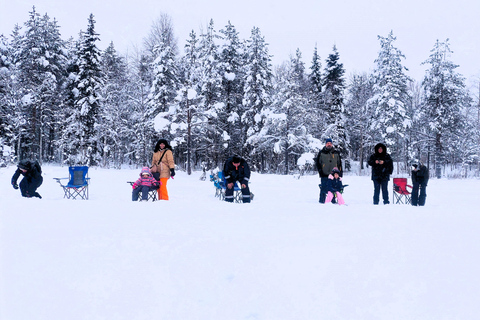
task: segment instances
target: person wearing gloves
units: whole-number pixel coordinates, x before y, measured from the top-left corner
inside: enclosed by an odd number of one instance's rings
[[[241,188],[243,203],[250,203],[250,192],[248,184],[250,177],[250,170],[248,165],[246,161],[238,156],[231,157],[225,162],[223,172],[226,182],[225,201],[230,202],[234,202],[234,195],[233,197],[235,181],[239,181]]]
[[[412,168],[411,175],[413,187],[411,197],[411,204],[414,206],[424,206],[426,201],[426,188],[428,183],[429,177],[429,169],[421,162],[415,159],[412,163]]]
[[[374,194],[373,201],[374,205],[378,205],[379,201],[380,189],[382,190],[383,202],[385,204],[389,204],[388,182],[393,171],[393,162],[390,155],[387,152],[386,147],[383,143],[379,143],[374,148],[375,152],[369,157],[368,163],[372,169],[372,174],[371,178],[374,184]]]
[[[173,155],[172,148],[169,144],[166,139],[160,139],[156,144],[154,149],[154,153],[152,159],[151,171],[154,177],[161,182],[160,187],[158,190],[158,200],[169,200],[169,197],[167,189],[167,182],[170,177],[173,178],[175,175],[175,165]]]
[[[136,180],[132,186],[133,190],[132,191],[132,201],[137,201],[140,191],[142,194],[142,201],[148,201],[148,195],[149,191],[158,189],[161,183],[154,178],[151,173],[149,167],[143,167],[141,171],[139,179]]]
[[[14,189],[20,189],[22,196],[29,198],[33,197],[42,198],[38,192],[36,191],[43,181],[42,173],[41,168],[38,161],[33,162],[28,160],[22,160],[17,164],[17,169],[12,177],[11,182]],[[16,183],[20,175],[24,176],[20,183],[20,186]]]

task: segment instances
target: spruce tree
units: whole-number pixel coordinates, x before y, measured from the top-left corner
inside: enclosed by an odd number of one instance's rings
[[[200,143],[202,135],[202,128],[207,121],[207,117],[202,111],[198,94],[202,90],[199,86],[199,79],[201,76],[201,68],[199,63],[198,40],[196,33],[192,30],[185,46],[185,54],[182,60],[180,71],[180,79],[182,79],[172,114],[170,116],[171,121],[170,130],[175,138],[173,141],[180,153],[180,161],[186,164],[186,170],[189,175],[192,173],[193,165],[193,156],[196,155],[200,148]]]
[[[434,142],[435,172],[436,177],[440,179],[442,176],[442,167],[445,161],[445,147],[444,142],[448,139],[448,135],[452,135],[459,131],[460,116],[462,101],[465,95],[464,90],[465,89],[464,78],[454,70],[459,66],[451,62],[451,51],[448,39],[443,42],[437,40],[428,59],[423,63],[428,65],[425,77],[422,84],[425,92],[424,112],[428,124],[433,136]]]
[[[122,145],[129,142],[127,138],[133,125],[129,120],[131,114],[130,105],[131,90],[130,90],[130,80],[127,73],[127,66],[123,58],[118,55],[112,42],[103,53],[101,59],[102,73],[104,76],[104,84],[102,88],[103,106],[100,114],[99,129],[102,133],[98,142],[102,157],[102,165],[107,166],[111,164],[119,168],[123,162],[124,154]]]
[[[244,44],[239,38],[238,33],[233,25],[229,21],[223,30],[220,30],[223,36],[223,43],[220,54],[220,62],[219,66],[222,77],[222,88],[220,100],[225,103],[224,113],[219,115],[219,119],[221,128],[226,134],[228,140],[224,142],[230,153],[235,154],[242,154],[244,142],[242,134],[242,125],[240,120],[243,112],[242,107],[242,99],[244,84]]]
[[[408,91],[408,83],[412,80],[405,74],[406,68],[402,65],[402,61],[405,57],[399,49],[394,46],[395,38],[392,31],[385,37],[378,36],[381,46],[378,57],[375,61],[376,65],[374,72],[375,83],[374,87],[375,95],[370,101],[375,109],[375,120],[372,124],[374,130],[378,131],[378,137],[384,141],[394,157],[400,158],[402,150],[404,152],[404,137],[407,129],[410,125],[411,121],[406,112],[406,104],[409,98]]]
[[[41,160],[54,158],[54,144],[58,134],[56,123],[59,107],[61,103],[61,87],[65,78],[65,66],[64,43],[60,37],[59,28],[56,21],[51,21],[48,15],[40,16],[33,7],[29,19],[25,24],[25,32],[18,41],[19,49],[15,57],[16,65],[16,78],[18,82],[19,95],[22,102],[20,110],[26,121],[23,125],[23,134],[19,134],[19,138],[22,142],[19,152],[24,156]]]
[[[272,113],[268,114],[264,128],[258,136],[259,141],[266,141],[270,140],[270,147],[273,146],[275,154],[283,154],[283,162],[284,174],[287,174],[296,167],[296,162],[301,155],[312,150],[311,142],[314,141],[308,129],[311,124],[309,117],[309,105],[307,96],[308,92],[306,83],[308,82],[304,64],[302,60],[301,52],[298,48],[295,55],[291,57],[288,65],[283,69],[278,69],[280,71],[275,84],[276,90],[274,97]]]
[[[208,117],[208,121],[203,128],[202,151],[199,152],[206,158],[211,158],[215,164],[223,160],[223,122],[226,117],[225,108],[225,103],[221,101],[222,85],[222,78],[220,66],[218,39],[220,38],[215,29],[213,20],[211,20],[205,33],[201,34],[198,48],[199,52],[198,62],[201,68],[201,76],[199,80],[200,91],[198,92],[204,114]]]
[[[365,150],[371,150],[374,144],[374,136],[371,130],[371,123],[374,116],[372,108],[368,101],[373,97],[373,86],[374,82],[372,76],[368,74],[354,74],[349,82],[347,98],[345,105],[346,110],[348,127],[347,128],[349,134],[352,152],[351,155],[354,160],[358,160],[360,163],[360,170],[364,170],[364,161],[368,155],[366,154]]]
[[[271,101],[270,97],[272,88],[272,73],[271,58],[268,51],[268,46],[258,27],[254,27],[251,32],[251,37],[247,40],[246,51],[246,63],[245,84],[243,98],[243,112],[241,120],[244,126],[244,134],[246,138],[246,146],[249,156],[257,155],[253,160],[253,165],[257,165],[262,171],[266,163],[265,153],[258,153],[254,152],[256,145],[254,140],[249,141],[249,138],[257,135],[261,130],[265,120],[265,116],[262,112],[270,107]]]
[[[76,51],[76,60],[74,64],[70,65],[70,77],[74,81],[70,83],[71,91],[72,112],[66,120],[67,124],[64,134],[64,141],[66,141],[67,162],[71,164],[97,165],[101,158],[98,146],[98,140],[102,133],[98,131],[98,127],[102,101],[101,90],[103,83],[103,77],[101,72],[100,57],[101,53],[96,44],[99,39],[99,35],[95,31],[95,21],[92,13],[88,20],[88,27],[86,32],[81,32],[80,37]]]
[[[14,130],[13,115],[14,108],[12,90],[12,83],[11,76],[12,72],[11,67],[12,66],[11,55],[8,49],[8,40],[2,35],[0,35],[0,153],[4,151],[7,153],[7,150],[13,150],[13,140]],[[0,162],[7,161],[4,160],[2,155],[0,155]]]
[[[333,51],[326,60],[323,82],[325,88],[324,93],[326,117],[327,126],[322,138],[332,138],[336,147],[343,158],[347,161],[349,146],[349,140],[345,128],[345,117],[344,96],[345,84],[343,64],[339,62],[340,56],[335,45]],[[349,170],[349,163],[347,162],[344,167]]]

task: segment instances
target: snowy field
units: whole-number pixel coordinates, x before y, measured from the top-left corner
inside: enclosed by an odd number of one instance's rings
[[[200,172],[189,176],[180,171],[167,183],[171,201],[140,203],[131,201],[131,188],[126,182],[136,179],[140,170],[121,170],[91,169],[90,201],[63,200],[63,192],[52,177],[66,177],[67,167],[44,166],[44,183],[39,190],[44,199],[24,199],[9,183],[16,167],[0,168],[0,320],[77,320],[115,319],[220,320],[393,319],[450,320],[480,319],[480,180],[430,180],[426,207],[413,207],[405,205],[372,206],[373,185],[368,176],[346,176],[343,182],[350,185],[343,194],[348,206],[318,204],[318,176],[307,176],[298,180],[290,176],[252,174],[251,190],[256,196],[251,204],[228,204],[215,199],[212,182],[199,180]]]

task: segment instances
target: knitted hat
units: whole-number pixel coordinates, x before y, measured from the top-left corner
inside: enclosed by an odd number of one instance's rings
[[[336,167],[333,168],[331,174],[332,172],[332,175],[336,173],[340,174],[340,172],[338,168]]]
[[[333,140],[331,138],[327,138],[325,141],[325,143],[329,143],[327,142],[333,143]]]
[[[233,156],[232,161],[234,163],[239,163],[241,162],[241,158],[238,156]]]
[[[151,176],[151,173],[149,167],[143,167],[141,171],[140,175],[149,174],[147,175]]]

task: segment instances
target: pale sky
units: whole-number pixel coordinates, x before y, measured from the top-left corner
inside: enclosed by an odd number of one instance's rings
[[[408,75],[419,81],[423,79],[425,66],[419,65],[427,59],[436,40],[450,39],[451,48],[454,52],[451,60],[460,66],[457,70],[469,80],[480,79],[480,20],[478,16],[480,9],[480,1],[470,0],[399,0],[394,1],[380,0],[301,0],[284,2],[268,0],[240,0],[236,1],[220,0],[138,0],[134,1],[94,0],[0,0],[0,34],[10,35],[16,22],[22,25],[28,18],[28,14],[34,4],[37,12],[57,19],[63,39],[77,37],[80,30],[86,30],[89,13],[93,13],[96,21],[96,30],[100,35],[99,49],[105,49],[112,40],[119,53],[126,53],[135,45],[140,46],[143,38],[147,35],[154,20],[163,12],[171,16],[181,51],[190,31],[194,30],[199,34],[212,18],[217,31],[223,28],[230,19],[242,39],[248,39],[253,26],[259,27],[269,45],[270,54],[274,55],[272,62],[277,65],[286,60],[299,48],[308,69],[310,67],[313,51],[316,43],[323,66],[335,43],[340,54],[340,60],[344,65],[347,76],[354,72],[372,71],[380,46],[377,35],[386,37],[391,29],[398,40],[394,44],[407,58],[402,62],[409,70]]]

